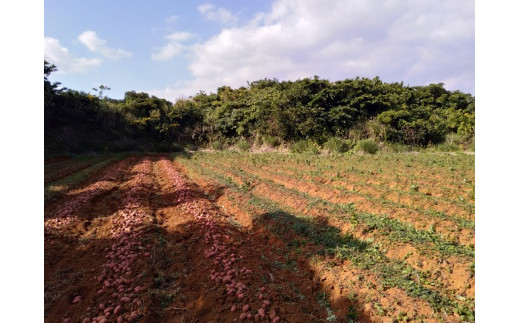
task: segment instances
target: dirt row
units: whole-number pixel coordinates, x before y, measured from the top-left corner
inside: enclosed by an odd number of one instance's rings
[[[388,214],[390,218],[395,218],[402,222],[413,226],[418,230],[427,230],[430,226],[435,226],[437,231],[445,236],[458,239],[458,243],[465,244],[475,244],[474,231],[468,229],[462,228],[454,234],[453,229],[458,225],[452,221],[435,218],[429,218],[412,209],[406,208],[406,202],[402,208],[391,207],[371,200],[359,194],[345,193],[331,187],[326,187],[325,185],[303,180],[273,172],[272,170],[256,169],[242,165],[240,165],[240,169],[261,178],[270,180],[289,189],[292,189],[307,194],[312,197],[317,197],[335,203],[342,204],[354,203],[357,210],[378,214]],[[219,164],[229,169],[235,168],[230,164]],[[370,195],[377,196],[377,192],[371,192]],[[420,207],[415,204],[414,207]]]
[[[334,313],[341,314],[344,320],[355,311],[357,320],[371,322],[387,321],[399,316],[406,317],[410,320],[436,321],[437,317],[430,308],[428,304],[405,294],[402,290],[395,288],[381,290],[378,286],[378,277],[364,270],[355,269],[347,259],[339,262],[335,259],[326,259],[314,253],[316,257],[309,260],[309,253],[313,253],[311,245],[296,247],[297,264],[306,259],[310,266],[328,294]],[[259,219],[267,219],[266,223],[261,224],[263,228],[269,227],[276,231],[281,223],[270,221],[262,209],[255,210],[246,194],[236,193],[228,190],[225,194],[218,198],[218,203],[232,214],[236,220],[251,230],[258,226]],[[252,190],[268,199],[284,203],[305,204],[274,191],[270,187],[261,188],[262,184],[256,184]],[[455,264],[456,273],[447,277],[440,278],[444,282],[450,284],[468,281],[466,266],[459,266]],[[190,165],[196,170],[194,174],[189,174],[200,183],[208,181],[203,170],[208,169],[208,165],[201,165],[200,161],[196,161],[196,166]],[[280,245],[287,246],[289,242],[297,241],[299,237],[292,235],[288,232],[283,232],[283,240]],[[440,265],[432,259],[434,268],[449,266],[447,261]],[[456,288],[474,295],[474,289],[472,293],[461,286]],[[457,321],[456,315],[442,318]],[[234,177],[231,173],[223,172],[224,177]],[[292,206],[298,208],[296,204]],[[290,252],[287,248],[286,252]]]
[[[222,188],[212,185],[198,186],[187,180],[177,165],[164,156],[131,157],[111,165],[94,176],[86,183],[66,194],[60,199],[45,206],[45,322],[216,322],[241,321],[302,322],[322,321],[329,315],[323,301],[318,301],[324,288],[308,261],[298,261],[297,271],[279,268],[278,264],[286,262],[282,241],[276,241],[260,223],[252,230],[234,225],[227,214],[215,205],[215,201],[222,192]]]
[[[336,163],[328,165],[330,169],[324,168],[325,164],[320,165],[320,170],[311,165],[304,165],[292,160],[286,160],[282,163],[275,161],[262,162],[259,166],[265,166],[269,168],[275,165],[281,170],[286,171],[295,176],[310,175],[317,171],[321,172],[319,178],[336,178],[339,172],[341,179],[339,182],[365,182],[369,185],[381,186],[382,185],[387,186],[391,189],[398,189],[404,191],[409,190],[412,181],[420,187],[425,188],[434,196],[444,198],[451,198],[456,194],[462,194],[466,200],[470,200],[469,196],[474,189],[461,184],[462,176],[456,176],[457,180],[450,179],[454,174],[436,168],[436,172],[432,173],[432,169],[423,165],[411,165],[408,168],[405,163],[399,167],[395,167],[391,168],[390,165],[394,165],[395,161],[385,164],[379,172],[374,171],[382,166],[379,165],[365,166],[361,168],[359,164],[354,167],[348,164],[344,164]],[[474,183],[474,173],[467,173],[465,176],[468,183]],[[442,186],[437,185],[442,182]]]

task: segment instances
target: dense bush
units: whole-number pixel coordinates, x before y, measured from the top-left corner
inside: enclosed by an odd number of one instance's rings
[[[213,141],[211,144],[211,148],[214,150],[220,151],[218,150],[224,150],[225,146],[224,145],[221,141]]]
[[[242,140],[240,141],[235,145],[242,151],[249,151],[251,147],[249,143],[246,141]]]
[[[313,143],[307,140],[301,140],[294,143],[290,146],[290,152],[295,153],[303,153],[318,154],[319,152],[319,148]]]
[[[280,144],[280,143],[279,139],[273,136],[265,135],[262,138],[262,142],[269,147],[273,148],[279,146]]]
[[[318,77],[282,82],[275,79],[267,79],[250,82],[248,86],[236,89],[226,86],[219,87],[216,93],[201,92],[187,99],[180,99],[174,103],[143,93],[128,90],[122,100],[112,100],[102,94],[110,89],[104,85],[94,94],[59,88],[59,84],[49,82],[47,78],[57,68],[44,61],[45,152],[81,152],[120,149],[127,145],[137,150],[166,150],[162,143],[166,142],[184,145],[190,143],[200,146],[214,146],[221,150],[224,143],[234,143],[240,138],[257,146],[264,144],[270,147],[307,140],[314,142],[302,151],[316,152],[319,144],[332,151],[344,151],[348,147],[336,138],[344,138],[359,141],[369,139],[380,142],[402,144],[413,147],[424,147],[446,142],[466,148],[471,146],[475,124],[475,99],[471,94],[445,90],[442,84],[432,84],[425,86],[405,86],[401,83],[384,83],[378,78],[358,78],[331,82]],[[452,142],[453,137],[462,142]]]
[[[357,151],[361,151],[365,153],[372,154],[376,154],[379,149],[378,144],[375,142],[371,140],[361,140],[356,144],[355,149]]]
[[[323,147],[331,152],[339,153],[343,153],[348,151],[352,149],[354,145],[352,140],[347,140],[336,137],[329,138]]]

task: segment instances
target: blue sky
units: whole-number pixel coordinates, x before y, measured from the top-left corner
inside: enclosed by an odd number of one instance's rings
[[[169,1],[110,1],[46,0],[44,6],[44,54],[46,59],[57,66],[59,71],[51,76],[51,80],[61,82],[63,86],[88,92],[102,83],[112,88],[106,95],[119,99],[129,90],[143,91],[174,101],[178,98],[193,95],[199,91],[214,92],[221,85],[238,87],[259,79],[276,77],[281,80],[293,80],[316,75],[332,81],[346,78],[379,76],[385,82],[402,82],[409,85],[422,85],[441,82],[449,89],[475,93],[475,16],[474,2],[465,0],[454,1],[383,0],[379,1],[315,0]]]

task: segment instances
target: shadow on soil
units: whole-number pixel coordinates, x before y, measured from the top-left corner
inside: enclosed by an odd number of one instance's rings
[[[239,314],[228,311],[231,305],[249,303],[253,309],[259,308],[261,302],[258,298],[260,286],[267,288],[266,296],[271,300],[274,308],[285,322],[371,322],[360,309],[362,304],[346,296],[338,297],[331,303],[329,297],[330,290],[320,281],[311,261],[336,248],[349,248],[360,251],[366,248],[366,244],[342,235],[338,229],[329,225],[326,218],[311,222],[282,211],[265,213],[254,219],[252,229],[248,232],[235,223],[212,203],[226,191],[224,186],[208,186],[203,189],[190,183],[186,189],[171,191],[154,188],[143,192],[141,198],[152,210],[154,222],[140,228],[140,241],[145,245],[150,245],[151,257],[139,257],[133,268],[132,275],[142,274],[134,283],[146,287],[141,299],[148,307],[129,307],[127,311],[135,310],[147,314],[140,317],[139,322],[228,322],[237,318]],[[120,177],[114,178],[119,184],[107,191],[95,192],[94,197],[77,215],[84,222],[68,234],[45,234],[45,287],[45,322],[61,322],[66,316],[76,321],[99,314],[94,311],[87,312],[88,307],[96,308],[100,302],[110,302],[109,293],[97,295],[98,283],[90,281],[103,270],[105,250],[117,241],[110,239],[87,238],[85,233],[92,231],[92,225],[98,225],[97,219],[115,214],[121,207],[120,201],[127,193],[121,184],[136,174],[130,172],[131,164]],[[246,267],[253,269],[254,275],[244,280],[249,288],[243,301],[238,303],[235,296],[228,295],[224,286],[215,283],[209,279],[209,271],[217,267],[202,255],[208,245],[203,242],[203,226],[181,211],[179,204],[188,203],[195,200],[205,200],[211,203],[211,211],[220,219],[218,229],[231,237],[229,242],[244,258],[235,263],[237,268]],[[60,205],[75,196],[67,196],[56,202],[46,211],[46,217],[51,218]],[[154,162],[170,156],[153,155],[149,158]],[[80,295],[85,300],[78,304],[72,304],[74,297]],[[178,201],[178,196],[185,196],[184,200]]]

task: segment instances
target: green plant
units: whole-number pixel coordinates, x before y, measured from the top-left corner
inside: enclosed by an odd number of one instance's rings
[[[249,151],[251,147],[249,143],[247,141],[243,140],[241,140],[235,145],[242,151]]]
[[[460,147],[455,144],[446,142],[445,142],[435,146],[436,151],[437,150],[443,152],[455,152],[460,150]]]
[[[347,152],[353,148],[353,141],[351,140],[346,140],[336,137],[332,137],[324,144],[324,148],[332,152],[341,153]]]
[[[360,140],[355,147],[356,152],[357,151],[361,151],[365,153],[372,154],[376,154],[379,149],[378,144],[375,142],[371,140]]]
[[[307,140],[301,140],[296,142],[291,145],[290,150],[293,153],[303,153],[305,152],[313,154],[317,154],[319,153],[319,149],[316,145],[311,142]]]
[[[267,145],[267,146],[272,148],[276,147],[280,145],[280,142],[278,138],[273,136],[268,135],[264,135],[262,138],[262,142]]]
[[[198,149],[197,146],[191,143],[189,143],[185,145],[185,150],[190,151],[196,151]]]
[[[224,148],[224,144],[222,142],[218,141],[213,141],[211,144],[211,148],[214,150],[223,150]]]
[[[397,143],[386,143],[385,145],[388,150],[392,152],[398,153],[405,152],[410,150],[410,147],[403,144]]]

